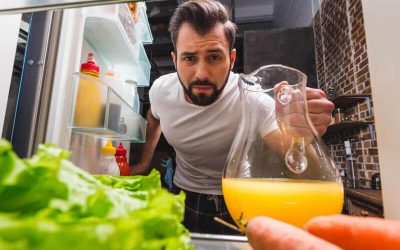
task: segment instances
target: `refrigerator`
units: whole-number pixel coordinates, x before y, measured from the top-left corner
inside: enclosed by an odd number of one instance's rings
[[[146,121],[140,113],[139,97],[136,89],[149,86],[150,76],[150,64],[143,46],[153,41],[146,13],[146,2],[137,2],[133,8],[125,3],[51,11],[33,12],[26,21],[28,28],[23,55],[21,71],[17,83],[14,84],[18,90],[8,94],[8,98],[14,100],[14,105],[6,105],[1,114],[4,120],[2,136],[11,141],[17,154],[22,157],[29,157],[36,151],[39,144],[44,142],[56,144],[60,147],[71,151],[71,160],[78,166],[88,171],[95,167],[102,146],[110,139],[116,148],[121,142],[128,153],[131,143],[144,143],[146,138]],[[81,65],[86,62],[89,53],[94,54],[96,64],[100,69],[100,78],[95,78],[80,72]],[[78,99],[78,94],[84,91],[83,86],[89,81],[93,89],[84,95],[91,100],[96,96],[95,101],[91,101],[90,106],[82,106],[82,94]],[[81,123],[84,116],[93,115],[92,109],[97,110],[96,124]],[[113,79],[105,74],[111,72],[115,73]],[[21,18],[14,18],[15,23],[20,22]],[[7,97],[7,92],[1,94]],[[85,111],[79,114],[77,110]]]

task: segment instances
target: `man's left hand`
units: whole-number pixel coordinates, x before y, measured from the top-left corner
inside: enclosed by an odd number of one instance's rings
[[[331,114],[334,109],[334,104],[326,98],[324,91],[317,89],[307,87],[306,90],[307,103],[309,116],[319,135],[321,136],[325,134],[327,127],[331,122]]]
[[[305,111],[304,94],[299,88],[289,89],[288,94],[290,97],[287,101],[287,103],[283,102],[278,98],[285,96],[280,93],[285,93],[284,87],[287,86],[287,82],[281,82],[275,86],[275,106],[277,118],[279,120],[283,130],[288,134],[299,135],[303,137],[309,137],[312,133],[308,125],[304,115]],[[325,134],[327,127],[331,122],[331,114],[334,109],[334,104],[327,99],[325,94],[322,90],[306,87],[306,101],[309,117],[311,121],[316,129],[317,133],[321,136]]]

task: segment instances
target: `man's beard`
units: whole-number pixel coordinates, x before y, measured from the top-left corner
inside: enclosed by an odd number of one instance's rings
[[[216,84],[207,80],[203,80],[197,79],[192,81],[188,83],[188,88],[186,88],[181,79],[178,72],[178,77],[181,84],[184,90],[184,92],[187,97],[193,104],[201,106],[206,106],[211,104],[215,102],[219,97],[223,91],[226,85],[229,78],[230,72],[229,70],[228,72],[225,81],[221,89],[218,89]],[[204,86],[211,87],[212,91],[211,95],[208,95],[204,93],[195,94],[193,91],[193,88],[198,86]]]
[[[216,87],[216,84],[207,80],[202,80],[198,79],[190,82],[188,88],[184,88],[185,95],[188,97],[193,104],[201,106],[206,106],[211,104],[217,100],[217,99],[220,95],[222,91],[222,87],[220,90]],[[195,87],[199,87],[202,86],[211,87],[212,92],[210,96],[205,93],[201,93],[195,94],[193,90]]]

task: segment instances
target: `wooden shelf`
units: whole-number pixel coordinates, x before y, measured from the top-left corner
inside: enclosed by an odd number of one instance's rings
[[[352,129],[358,129],[366,127],[369,125],[373,124],[373,122],[367,122],[360,121],[356,122],[343,122],[335,124],[330,125],[328,126],[326,134],[335,133],[335,132],[347,130]]]
[[[341,95],[336,97],[331,101],[335,104],[336,109],[337,108],[346,108],[366,99],[371,98],[371,95]]]

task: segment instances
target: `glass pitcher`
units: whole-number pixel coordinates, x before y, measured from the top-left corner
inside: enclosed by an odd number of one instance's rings
[[[343,187],[339,173],[327,152],[324,144],[318,135],[308,115],[306,97],[306,75],[295,69],[280,65],[267,65],[248,75],[241,75],[239,82],[242,118],[231,148],[223,173],[222,186],[225,201],[232,217],[240,228],[244,230],[248,220],[256,216],[267,216],[301,227],[310,219],[316,216],[340,213],[343,205]]]

